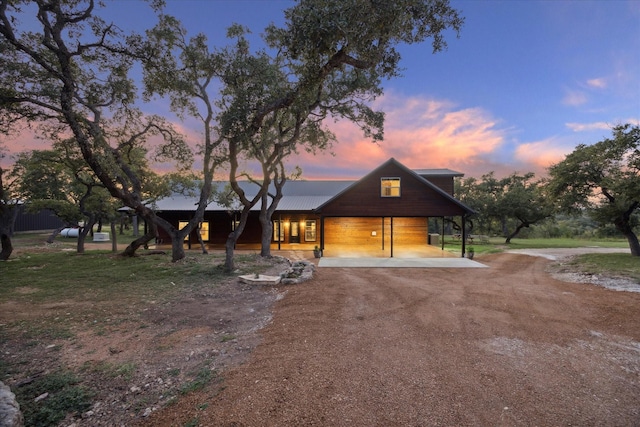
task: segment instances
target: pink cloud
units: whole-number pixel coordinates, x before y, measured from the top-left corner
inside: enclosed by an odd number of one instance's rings
[[[518,146],[515,152],[515,158],[522,162],[536,166],[541,170],[545,170],[551,165],[563,160],[565,156],[570,150],[560,144],[554,138],[544,140],[530,143],[525,143]]]
[[[419,98],[404,98],[393,95],[386,95],[378,100],[373,107],[386,111],[384,141],[374,144],[364,138],[357,126],[347,121],[342,121],[330,124],[330,128],[336,135],[339,141],[333,148],[334,157],[325,153],[314,156],[305,154],[298,155],[296,161],[304,167],[306,177],[318,174],[328,177],[332,170],[341,175],[358,177],[392,157],[411,168],[449,168],[463,171],[486,165],[492,154],[500,149],[505,139],[505,131],[497,128],[497,121],[487,112],[479,108],[469,108],[456,110],[451,102]]]

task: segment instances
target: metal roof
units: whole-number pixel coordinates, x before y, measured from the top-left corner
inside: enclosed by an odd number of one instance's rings
[[[283,196],[278,205],[278,211],[310,211],[321,205],[354,183],[356,181],[287,181],[283,188]],[[158,201],[152,206],[159,211],[192,211],[196,209],[198,198],[179,194],[174,194]],[[257,185],[248,181],[243,181],[238,183],[249,199],[254,197],[257,192]],[[207,206],[206,211],[227,211],[228,207],[212,202]],[[213,187],[222,190],[228,183],[226,182],[215,182]],[[259,210],[262,205],[259,201],[251,210]],[[275,189],[272,185],[270,191],[273,195]]]
[[[416,174],[427,177],[431,176],[434,177],[446,177],[450,176],[453,177],[461,177],[465,174],[450,169],[442,168],[440,169],[417,169],[413,170]]]
[[[358,181],[326,180],[311,181],[301,180],[292,180],[286,182],[283,188],[283,196],[278,205],[278,211],[311,211],[325,204],[330,200],[343,192]],[[192,211],[196,209],[198,198],[175,193],[169,197],[160,200],[154,203],[153,208],[159,211]],[[463,176],[463,174],[449,169],[420,169],[411,171],[422,177],[430,177]],[[250,200],[257,192],[257,184],[247,181],[237,182]],[[231,208],[212,202],[207,206],[206,211],[225,211]],[[221,192],[229,182],[218,181],[213,183],[215,189]],[[451,196],[429,183],[428,185],[433,187],[455,201]],[[260,210],[261,205],[259,201],[251,210]],[[275,188],[272,184],[270,190],[271,195],[275,192]]]

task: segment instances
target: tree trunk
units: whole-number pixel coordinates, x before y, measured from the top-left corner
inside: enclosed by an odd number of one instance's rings
[[[171,233],[172,249],[172,262],[175,262],[185,258],[186,254],[184,248],[184,237],[180,232],[175,231]]]
[[[8,260],[13,250],[11,239],[8,229],[3,227],[0,231],[1,250],[0,251],[0,261],[4,261]]]
[[[509,244],[511,243],[511,239],[516,237],[523,228],[528,228],[530,224],[529,222],[521,222],[517,227],[513,233],[507,236],[505,243],[505,244]]]
[[[271,219],[266,213],[261,211],[260,215],[261,233],[261,251],[260,255],[263,257],[271,257],[271,241],[273,233],[273,227]]]
[[[273,228],[272,217],[277,208],[278,205],[283,196],[283,188],[287,180],[283,172],[283,166],[281,172],[277,173],[272,181],[276,190],[276,194],[272,198],[271,203],[267,205],[270,196],[267,191],[262,197],[261,209],[259,218],[262,230],[261,237],[261,257],[271,257],[271,241],[273,234]]]
[[[157,225],[153,222],[148,222],[149,228],[148,232],[144,235],[131,242],[125,249],[121,255],[129,257],[133,257],[136,255],[136,251],[142,246],[146,245],[148,242],[157,237]]]
[[[208,252],[205,244],[202,238],[201,231],[201,222],[199,222],[199,223],[196,230],[197,231],[198,241],[201,247],[202,253],[204,254],[208,254]]]
[[[60,232],[65,228],[68,228],[68,224],[67,224],[54,230],[48,238],[47,237],[46,243],[50,244],[54,243],[55,239]]]
[[[85,244],[86,236],[93,230],[93,226],[96,224],[96,220],[94,218],[90,217],[86,225],[79,230],[77,244],[77,253],[85,253],[85,247],[84,242]]]
[[[250,210],[250,206],[245,206],[242,211],[240,217],[238,225],[234,231],[228,235],[227,240],[225,244],[225,256],[224,273],[231,273],[235,270],[234,255],[235,246],[245,227],[249,214]]]
[[[625,214],[618,218],[614,221],[615,227],[624,235],[627,240],[629,244],[630,250],[632,256],[640,256],[640,244],[638,238],[634,232],[630,224],[630,218],[631,214],[635,209],[637,205],[632,206]]]
[[[116,227],[116,223],[113,219],[110,223],[111,236],[112,240],[112,252],[117,252],[117,246]]]
[[[13,250],[11,238],[12,234],[13,226],[17,217],[18,211],[18,206],[5,204],[0,201],[0,239],[1,243],[0,256],[0,260],[8,260]],[[2,170],[0,168],[0,185],[2,184],[1,177]],[[0,191],[2,191],[1,186]]]

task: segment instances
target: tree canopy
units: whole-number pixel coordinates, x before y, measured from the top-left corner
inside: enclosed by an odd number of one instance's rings
[[[173,111],[202,119],[204,138],[200,145],[204,165],[202,190],[198,209],[203,211],[210,198],[210,178],[216,165],[224,163],[229,170],[230,181],[242,201],[244,194],[234,183],[241,174],[237,167],[241,160],[260,162],[263,175],[259,193],[251,200],[243,200],[244,209],[266,198],[270,180],[282,185],[286,180],[284,158],[300,149],[324,149],[333,138],[326,128],[326,119],[347,119],[357,124],[369,139],[382,141],[384,112],[372,110],[370,102],[382,93],[382,81],[401,75],[399,45],[430,41],[434,53],[446,48],[445,35],[448,30],[459,33],[464,20],[447,0],[399,0],[392,2],[353,0],[301,0],[285,11],[285,26],[270,25],[264,32],[264,48],[252,50],[245,36],[247,30],[234,24],[229,28],[230,46],[211,49],[203,34],[189,39],[178,21],[162,13],[161,2],[151,2],[159,14],[159,24],[145,34],[127,35],[100,17],[99,8],[109,4],[90,0],[0,0],[0,122],[10,124],[19,119],[47,124],[39,130],[52,139],[59,133],[73,139],[88,166],[107,191],[146,219],[151,226],[149,234],[132,243],[130,253],[154,236],[156,225],[165,228],[176,242],[173,259],[180,259],[181,241],[174,226],[156,215],[144,200],[143,178],[125,159],[127,150],[148,145],[151,135],[162,140],[156,153],[165,159],[175,159],[181,168],[191,160],[189,148],[166,120],[141,114],[137,89],[130,72],[138,61],[145,67],[145,96],[169,96]],[[26,13],[35,13],[38,25],[27,30],[20,25]],[[219,93],[212,93],[208,85],[216,79]],[[198,214],[187,228],[195,226]]]
[[[473,178],[468,178],[460,182],[457,193],[462,200],[478,212],[476,219],[481,229],[489,234],[498,227],[501,231],[507,244],[524,229],[534,224],[551,216],[553,212],[553,206],[547,200],[543,182],[535,179],[535,174],[531,172],[522,175],[515,173],[498,180],[492,172],[483,176],[480,180]]]
[[[586,211],[601,224],[612,224],[628,240],[632,256],[640,256],[640,245],[634,229],[638,223],[637,215],[640,204],[640,126],[625,124],[612,128],[612,138],[606,138],[592,145],[580,144],[565,159],[549,168],[550,179],[549,186],[550,193],[560,210],[573,213]]]

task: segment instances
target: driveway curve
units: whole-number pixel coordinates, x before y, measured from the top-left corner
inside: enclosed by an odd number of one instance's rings
[[[494,254],[478,258],[488,269],[379,269],[325,268],[318,270],[314,279],[303,284],[279,289],[287,295],[276,304],[272,321],[262,332],[262,341],[247,363],[225,374],[223,392],[212,387],[183,397],[175,404],[153,414],[143,425],[184,425],[195,420],[199,426],[471,426],[640,425],[640,294],[614,291],[600,287],[557,280],[548,273],[549,259],[518,254]]]

